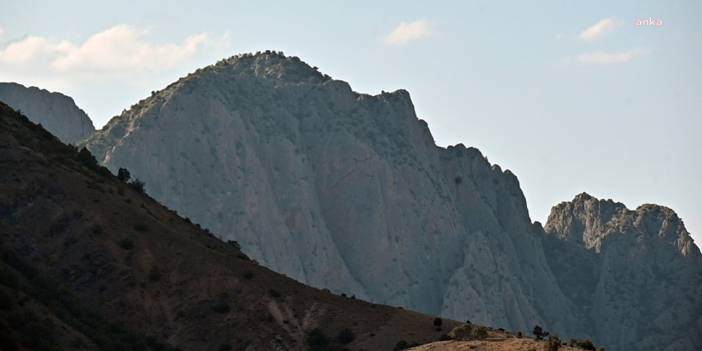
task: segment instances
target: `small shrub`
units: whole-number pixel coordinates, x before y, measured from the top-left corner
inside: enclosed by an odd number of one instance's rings
[[[254,275],[253,272],[247,270],[247,271],[244,272],[243,275],[242,275],[245,280],[250,280],[252,279]]]
[[[231,345],[224,343],[226,344],[221,344],[219,348],[217,349],[220,351],[229,351],[233,349]]]
[[[148,231],[148,227],[146,224],[140,223],[138,223],[134,225],[134,230],[135,230],[139,232],[144,232]]]
[[[278,291],[274,289],[269,289],[268,292],[269,295],[274,298],[279,298],[281,297],[281,293]]]
[[[345,328],[341,330],[337,336],[337,341],[342,344],[347,344],[351,343],[354,339],[354,335],[352,331],[347,328]]]
[[[487,338],[488,335],[487,330],[486,328],[482,326],[477,326],[479,327],[474,328],[473,334],[473,338],[479,340],[481,340]]]
[[[463,324],[465,325],[458,326],[453,328],[447,335],[451,338],[455,340],[469,340],[472,336],[472,332],[473,326],[470,324]]]
[[[118,180],[122,181],[123,182],[128,183],[131,178],[131,175],[129,171],[125,168],[119,168],[117,176]]]
[[[544,331],[539,325],[536,325],[533,330],[532,332],[534,336],[535,336],[537,340],[541,340],[549,335],[549,333]]]
[[[550,336],[549,338],[544,345],[544,350],[547,351],[558,351],[561,345],[561,342],[559,338],[555,336]]]
[[[135,190],[140,193],[144,193],[145,183],[142,181],[138,179],[135,179],[128,184]]]
[[[18,277],[6,266],[2,264],[0,264],[0,283],[1,283],[8,287],[13,288],[17,288],[18,284]]]
[[[119,245],[122,248],[126,250],[130,250],[134,247],[134,243],[131,239],[127,238],[120,240]]]
[[[454,179],[455,184],[461,184],[463,180],[462,181],[462,177],[458,176],[457,175]]]
[[[518,331],[516,335],[517,338],[522,338],[523,336],[522,332],[520,331]]]
[[[237,241],[233,240],[228,240],[227,243],[232,246],[239,250],[241,249],[241,247],[239,243]]]
[[[438,327],[442,326],[442,319],[438,317],[436,317],[433,321],[433,325],[436,327]]]
[[[455,340],[477,340],[484,339],[488,336],[486,327],[480,326],[476,326],[469,324],[463,324],[465,325],[458,326],[452,329],[448,334],[449,337]]]
[[[5,289],[0,289],[0,310],[7,310],[11,309],[14,304],[14,302],[10,295],[7,294],[4,290]]]
[[[148,279],[153,282],[157,282],[159,281],[161,276],[159,270],[155,267],[153,267],[150,271],[148,275]]]
[[[227,303],[227,302],[221,299],[212,303],[211,308],[211,310],[217,313],[224,314],[228,313],[230,311],[230,307]]]
[[[81,148],[81,149],[78,153],[78,161],[85,166],[91,169],[97,169],[98,165],[97,161],[91,153],[85,148]]]
[[[101,225],[97,224],[96,224],[92,226],[91,230],[93,234],[99,235],[103,233],[103,229]]]
[[[313,351],[321,351],[326,350],[329,346],[329,340],[319,328],[315,328],[308,333],[306,337],[306,341],[308,348],[308,350]]]
[[[575,345],[585,350],[595,351],[597,349],[596,348],[591,340],[588,339],[584,340],[577,340]]]
[[[411,346],[404,340],[402,340],[397,342],[393,350],[396,351],[408,349]]]

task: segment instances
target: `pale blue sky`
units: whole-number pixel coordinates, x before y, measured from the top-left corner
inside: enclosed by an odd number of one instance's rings
[[[641,203],[656,203],[675,208],[697,240],[702,240],[702,139],[702,1],[578,1],[511,2],[499,1],[414,2],[340,1],[291,2],[181,1],[177,7],[166,1],[2,1],[0,8],[0,80],[39,86],[71,95],[99,126],[125,108],[190,71],[236,53],[273,49],[297,56],[335,78],[348,81],[355,90],[371,94],[401,88],[409,90],[420,118],[427,120],[438,145],[461,143],[478,147],[492,161],[517,173],[534,220],[544,221],[552,205],[586,191],[597,197],[617,199],[633,209]],[[662,26],[635,26],[636,20],[650,17],[664,21]]]

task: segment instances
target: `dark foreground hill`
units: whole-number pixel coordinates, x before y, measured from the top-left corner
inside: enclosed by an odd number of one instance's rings
[[[435,340],[456,324],[446,320],[437,328],[433,317],[392,307],[372,304],[308,287],[258,265],[243,254],[235,243],[223,242],[140,192],[137,186],[124,183],[99,166],[87,152],[79,153],[5,105],[0,103],[0,347],[3,351],[17,350],[298,350],[307,349],[309,344],[362,350],[391,350],[399,341],[420,342]]]

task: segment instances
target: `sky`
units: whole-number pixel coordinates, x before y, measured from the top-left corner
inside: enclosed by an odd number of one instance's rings
[[[418,116],[427,121],[437,143],[443,146],[461,143],[479,148],[491,162],[513,171],[519,178],[533,220],[545,222],[552,206],[585,191],[596,197],[620,201],[632,209],[646,202],[673,207],[698,243],[702,241],[702,33],[702,1],[680,1],[457,1],[453,2],[363,1],[179,1],[177,7],[170,1],[64,1],[0,0],[0,81],[12,81],[58,91],[73,97],[99,127],[128,107],[197,68],[238,53],[272,49],[298,56],[324,73],[348,82],[356,91],[373,94],[402,88],[410,91]]]

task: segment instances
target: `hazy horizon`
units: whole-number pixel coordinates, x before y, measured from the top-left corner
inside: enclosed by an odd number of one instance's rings
[[[177,12],[153,2],[138,5],[10,1],[0,16],[0,79],[60,92],[73,97],[99,128],[125,108],[194,70],[238,53],[270,49],[296,56],[334,78],[347,81],[355,91],[372,94],[404,88],[410,92],[419,118],[426,120],[439,146],[461,143],[479,148],[490,161],[517,174],[533,220],[544,222],[551,207],[584,191],[600,199],[614,199],[632,209],[647,202],[667,206],[678,212],[698,244],[702,238],[702,186],[698,180],[702,167],[700,133],[702,126],[702,24],[694,15],[702,6],[694,1],[667,3],[629,1],[617,4],[601,2],[599,6],[568,5],[553,1],[541,8],[480,2],[424,8],[400,3],[380,9],[371,5],[348,7],[340,3],[281,4],[260,10],[244,3],[184,3]],[[662,24],[654,23],[636,23],[642,20],[660,20]]]

